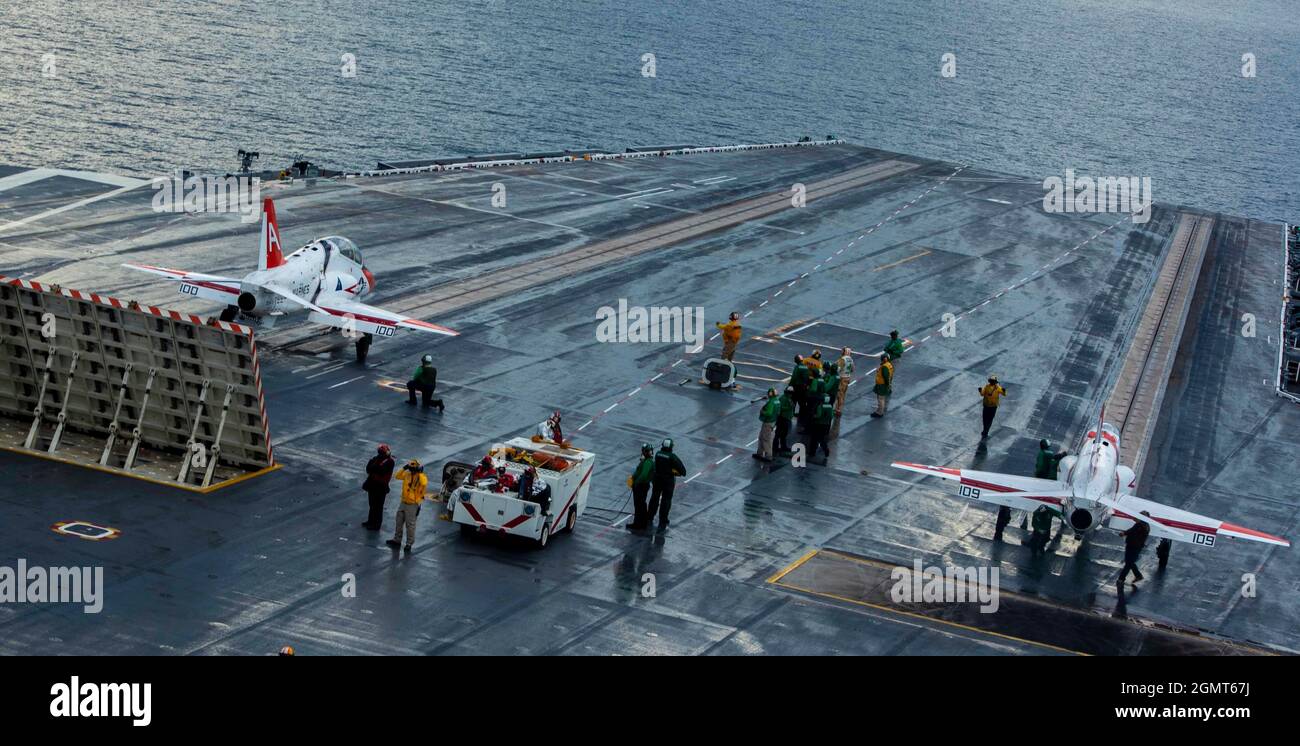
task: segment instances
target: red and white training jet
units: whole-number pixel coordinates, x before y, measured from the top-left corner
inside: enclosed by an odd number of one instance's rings
[[[1149,524],[1151,536],[1213,548],[1219,537],[1239,538],[1288,548],[1291,543],[1283,538],[1168,506],[1135,496],[1136,477],[1132,469],[1119,463],[1120,445],[1119,433],[1111,424],[1104,422],[1104,409],[1098,426],[1088,433],[1078,455],[1062,458],[1057,481],[1053,480],[894,461],[892,467],[959,482],[958,494],[963,497],[1031,512],[1041,506],[1048,506],[1081,536],[1104,526],[1117,531],[1125,531],[1140,520]]]
[[[448,328],[360,303],[359,299],[373,291],[376,283],[374,275],[365,266],[361,253],[350,239],[338,236],[317,238],[287,256],[283,255],[273,202],[268,196],[263,202],[258,270],[238,279],[148,265],[126,264],[122,266],[161,276],[180,283],[178,292],[189,296],[226,303],[227,307],[220,316],[223,321],[240,321],[265,328],[273,326],[279,317],[306,310],[308,321],[345,330],[358,339],[358,357],[363,360],[373,336],[392,337],[398,328],[455,336],[459,333]]]

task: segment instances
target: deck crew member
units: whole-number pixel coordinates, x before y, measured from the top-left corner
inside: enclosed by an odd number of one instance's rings
[[[823,366],[823,363],[820,349],[815,348],[811,354],[811,355],[805,358],[805,362],[811,371],[820,373]],[[820,404],[820,399],[816,402]]]
[[[1037,454],[1034,477],[1054,481],[1058,478],[1059,464],[1060,460],[1067,456],[1069,452],[1063,451],[1053,453],[1050,441],[1046,439],[1042,439],[1039,444],[1040,448]]]
[[[527,465],[517,481],[516,490],[522,499],[528,500],[532,497],[537,480],[536,468],[531,465]]]
[[[669,524],[668,516],[670,512],[676,477],[685,475],[684,463],[673,452],[673,443],[671,439],[664,439],[659,450],[655,455],[651,497],[648,508],[648,515],[652,516],[658,513],[658,531],[664,531]]]
[[[998,383],[998,379],[996,375],[988,377],[988,384],[978,389],[983,404],[982,419],[983,424],[982,439],[986,439],[989,434],[989,430],[994,420],[1001,398],[1007,395],[1006,389]]]
[[[1034,477],[1054,481],[1058,478],[1059,464],[1060,460],[1067,456],[1069,452],[1063,451],[1054,453],[1051,449],[1051,443],[1046,439],[1041,439],[1039,445],[1040,447],[1036,457]],[[1010,518],[1010,509],[1004,507],[999,512],[999,521],[1002,522],[1002,514],[1005,510],[1007,522]],[[1026,528],[1028,512],[1022,518],[1020,526],[1022,530]],[[997,531],[999,538],[1001,532]]]
[[[367,476],[362,486],[369,499],[369,510],[367,520],[361,525],[369,530],[379,530],[382,522],[382,510],[390,489],[395,463],[391,455],[389,445],[379,444],[376,455],[369,460],[366,466]]]
[[[538,426],[537,436],[534,440],[549,441],[562,445],[564,443],[561,425],[561,413],[557,410],[552,413],[549,418]]]
[[[1032,535],[1030,540],[1031,556],[1044,552],[1051,535],[1052,522],[1054,515],[1053,511],[1045,506],[1040,506],[1034,512],[1032,518]]]
[[[496,469],[490,454],[483,457],[480,463],[475,467],[470,476],[470,482],[473,483],[481,479],[486,479],[495,477]]]
[[[835,406],[840,388],[840,379],[838,373],[837,366],[833,364],[828,364],[823,367],[823,376],[820,388],[821,393],[825,396],[829,396],[832,404],[833,413],[838,414]]]
[[[358,363],[364,366],[368,355],[368,352],[373,340],[373,335],[369,333],[364,333],[357,338],[355,344],[356,358]]]
[[[1136,564],[1149,536],[1150,527],[1145,520],[1137,519],[1132,527],[1122,533],[1125,540],[1125,547],[1124,564],[1117,581],[1117,586],[1122,589],[1124,582],[1130,571],[1134,574],[1133,585],[1142,580],[1143,576]],[[1142,510],[1141,515],[1149,518],[1149,513]]]
[[[830,454],[828,444],[829,433],[834,415],[832,400],[830,395],[824,394],[821,401],[813,415],[813,420],[810,426],[809,451],[809,457],[815,457],[819,448],[828,459]]]
[[[496,484],[491,488],[494,493],[502,493],[516,491],[517,487],[516,479],[507,470],[506,466],[503,464],[496,468]]]
[[[647,443],[641,446],[641,455],[640,460],[628,480],[628,484],[632,491],[634,509],[633,520],[627,524],[627,529],[631,531],[645,530],[651,519],[647,506],[647,495],[650,489],[654,475],[655,458],[652,446]]]
[[[406,537],[405,549],[408,553],[412,548],[416,532],[416,521],[427,490],[428,480],[419,461],[413,459],[399,471],[395,478],[402,483],[401,500],[396,517],[396,529],[394,537],[386,542],[388,546],[395,548],[400,547],[404,529]]]
[[[732,312],[729,316],[729,320],[724,323],[716,323],[715,326],[721,331],[723,340],[723,349],[721,355],[723,360],[732,361],[738,344],[742,336],[742,327],[739,320],[741,316],[736,312]]]
[[[849,384],[853,376],[854,366],[851,348],[843,347],[841,357],[835,362],[839,381],[838,391],[836,395],[835,410],[836,416],[841,416]]]
[[[549,513],[551,492],[550,485],[538,475],[536,467],[528,465],[518,480],[517,489],[520,499],[536,503],[541,507],[543,513]]]
[[[888,401],[892,393],[893,368],[887,353],[882,353],[880,357],[880,363],[876,371],[875,383],[873,390],[877,398],[877,409],[870,415],[877,418],[883,417],[887,411]]]
[[[891,363],[896,367],[904,352],[904,343],[897,330],[890,331],[890,339],[884,347],[883,352],[889,355]]]
[[[759,413],[760,429],[757,452],[753,454],[753,458],[768,462],[773,461],[773,451],[776,423],[779,418],[780,408],[780,403],[774,388],[769,388],[767,392],[767,398]]]
[[[994,541],[1002,541],[1005,527],[1009,524],[1011,517],[1011,509],[1006,506],[1000,506],[995,523]]]
[[[781,455],[788,455],[792,452],[789,447],[788,440],[795,409],[794,389],[788,386],[778,400],[779,404],[778,418],[776,422],[774,436],[774,451]]]
[[[432,356],[425,354],[422,359],[420,364],[415,370],[407,384],[407,388],[409,396],[408,403],[413,405],[417,403],[416,396],[417,390],[421,392],[424,407],[436,406],[441,414],[445,408],[441,399],[433,399],[433,394],[436,388],[437,376],[437,370],[433,365]]]
[[[794,402],[801,411],[802,409],[810,380],[810,371],[801,355],[794,355],[794,361],[795,365],[790,376],[790,385],[793,389]],[[801,425],[803,421],[802,415],[797,415]]]
[[[804,401],[800,404],[799,419],[799,432],[809,432],[812,425],[813,416],[822,399],[822,379],[819,368],[809,368],[809,383],[804,395]]]

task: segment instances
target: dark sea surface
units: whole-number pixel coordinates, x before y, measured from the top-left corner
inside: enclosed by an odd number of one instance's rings
[[[178,168],[233,170],[240,146],[261,151],[261,166],[280,168],[299,156],[335,168],[372,168],[378,160],[571,147],[766,142],[832,134],[873,147],[976,165],[1039,179],[1071,169],[1096,175],[1150,176],[1157,200],[1269,219],[1300,220],[1300,1],[1104,0],[853,2],[776,2],[772,0],[669,3],[376,0],[372,2],[160,3],[150,1],[9,0],[0,5],[0,164],[80,168],[146,176]],[[956,54],[957,77],[940,77],[941,57]],[[1256,57],[1257,77],[1241,76],[1245,53]],[[656,55],[656,77],[641,75],[646,53]],[[356,56],[356,77],[342,75],[344,54]],[[43,56],[53,53],[54,76],[46,77]]]

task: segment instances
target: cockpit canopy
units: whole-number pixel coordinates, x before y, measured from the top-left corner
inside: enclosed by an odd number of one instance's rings
[[[326,246],[359,265],[364,265],[363,257],[360,251],[350,239],[338,236],[331,236],[319,239],[316,243]]]

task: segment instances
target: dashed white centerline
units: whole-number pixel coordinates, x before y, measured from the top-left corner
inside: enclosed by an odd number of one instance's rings
[[[306,377],[309,380],[328,374],[344,367],[347,363],[342,363],[326,369],[320,372]]]
[[[356,377],[328,387],[330,389],[334,389],[343,386],[360,379],[365,376],[358,376]]]
[[[905,205],[894,212],[895,216],[951,179],[967,167],[961,166],[946,177],[920,194],[916,196]],[[822,263],[814,266],[812,272],[819,271],[825,262],[831,262],[834,257],[843,253],[845,249],[854,246],[856,241],[863,239],[893,217],[879,221],[874,227],[859,235],[855,241],[850,241],[848,245],[837,250]],[[782,294],[784,290],[794,286],[797,282],[810,276],[810,272],[804,272],[788,283],[785,287],[777,291],[768,299],[763,300],[758,306],[745,312],[744,317],[748,318],[759,308],[765,307],[769,302]],[[641,391],[643,386],[636,389],[611,405],[600,414],[595,416],[577,429],[583,430],[597,419],[602,416]],[[648,196],[656,196],[661,193],[666,193],[673,190],[660,187],[624,195],[620,195],[617,199],[625,199]],[[700,352],[704,349],[704,343],[688,351],[687,355],[693,355]],[[683,357],[671,364],[670,368],[675,368],[686,361]],[[661,371],[652,377],[647,383],[656,381],[665,374]],[[724,462],[735,454],[729,454],[713,464],[718,465]],[[721,333],[716,333],[707,341],[712,342],[720,337]],[[704,472],[699,472],[684,482],[689,482],[700,476]],[[703,183],[715,180],[712,176],[710,179],[698,180],[692,183]],[[736,177],[721,177],[719,181],[729,181]],[[812,322],[799,329],[812,326],[820,322]],[[780,336],[785,337],[795,332],[788,332]],[[856,383],[856,379],[849,382],[850,386]],[[751,445],[758,441],[756,439],[746,445]],[[656,190],[665,190],[661,192]]]

